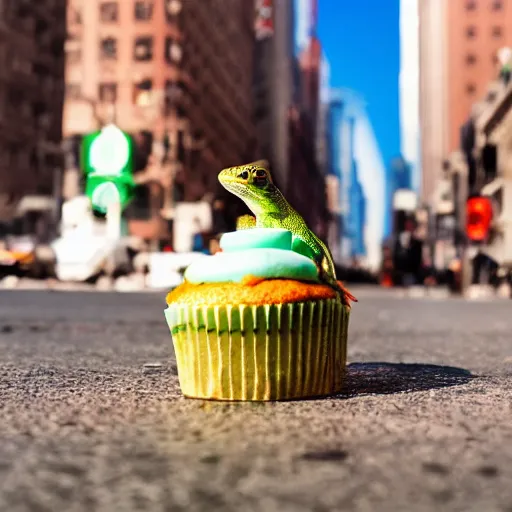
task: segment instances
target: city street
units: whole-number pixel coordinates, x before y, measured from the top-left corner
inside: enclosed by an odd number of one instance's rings
[[[353,288],[360,302],[354,305],[349,332],[350,373],[345,393],[335,398],[297,402],[257,404],[245,403],[232,404],[187,400],[180,395],[170,336],[163,315],[165,293],[116,294],[112,293],[39,291],[0,291],[0,511],[185,511],[220,510],[249,511],[420,511],[425,510],[512,511],[512,319],[510,302],[496,300],[482,302],[435,298],[404,299],[391,291]]]

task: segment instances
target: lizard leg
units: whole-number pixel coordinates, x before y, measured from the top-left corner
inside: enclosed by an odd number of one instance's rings
[[[243,215],[237,218],[236,229],[236,230],[240,230],[249,229],[256,227],[256,219],[255,217],[248,214],[247,215]]]

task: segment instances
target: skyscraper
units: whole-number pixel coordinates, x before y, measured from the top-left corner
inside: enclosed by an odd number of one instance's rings
[[[295,55],[299,56],[301,52],[307,45],[309,40],[311,27],[312,0],[291,0],[294,2],[295,22],[294,36],[295,44]]]
[[[418,0],[400,0],[400,18],[399,22],[400,36],[400,68],[399,77],[401,153],[410,166],[412,175],[412,186],[415,190],[419,189],[421,173],[420,130],[419,107],[419,25]]]
[[[340,193],[342,169],[341,168],[341,132],[340,128],[343,121],[343,105],[341,99],[337,98],[332,98],[329,91],[329,101],[327,109],[326,151],[327,155],[327,167],[326,186],[328,207],[330,214],[330,220],[327,240],[333,256],[334,261],[339,266],[342,262],[341,244],[343,233],[343,222],[341,206],[341,197]]]
[[[261,7],[265,6],[265,15],[268,19],[267,28],[258,35],[255,52],[254,94],[255,102],[255,121],[259,146],[260,156],[269,159],[275,181],[290,202],[304,218],[310,227],[321,236],[325,236],[327,220],[324,177],[317,166],[316,141],[316,124],[318,105],[318,72],[317,59],[319,44],[317,40],[311,48],[311,36],[306,37],[306,45],[300,53],[302,60],[298,61],[296,53],[295,34],[296,4],[292,1],[258,0],[257,16],[261,16]],[[265,26],[257,21],[257,26]]]
[[[435,186],[442,174],[442,165],[449,153],[460,148],[460,128],[470,114],[471,106],[485,96],[489,82],[498,75],[497,53],[500,47],[512,44],[512,0],[463,0],[457,1],[435,0],[420,0],[419,6],[420,48],[420,115],[422,158],[422,199],[427,202],[431,201]]]
[[[299,84],[295,81],[294,50],[294,6],[291,1],[279,2],[272,0],[257,0],[256,5],[261,9],[264,6],[269,28],[263,32],[258,32],[257,27],[262,24],[259,20],[263,15],[260,9],[256,11],[256,39],[254,62],[254,119],[260,151],[260,155],[268,159],[272,166],[273,174],[279,186],[286,190],[288,183],[289,155],[290,138],[289,129],[289,110],[294,101],[294,93]]]
[[[350,199],[351,191],[355,190],[352,186],[355,171],[357,175],[357,180],[362,188],[360,196],[364,198],[364,231],[361,235],[364,242],[366,266],[373,270],[378,270],[382,256],[381,245],[384,237],[386,202],[386,172],[382,156],[370,121],[368,117],[363,99],[354,91],[346,89],[336,89],[331,92],[331,100],[340,100],[343,106],[342,120],[339,127],[339,140],[340,148],[338,157],[341,173],[340,200],[343,219],[343,227],[342,254],[345,259],[351,258],[356,242],[353,231],[360,228],[357,218],[362,219],[357,215],[351,215],[351,206]]]
[[[356,161],[353,161],[352,165],[350,185],[350,216],[351,238],[351,246],[350,257],[358,259],[366,256],[365,237],[366,211],[366,202],[364,194],[364,190],[359,179],[358,167]]]

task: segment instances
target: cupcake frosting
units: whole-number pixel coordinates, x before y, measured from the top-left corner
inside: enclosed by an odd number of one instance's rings
[[[314,262],[309,258],[292,250],[293,237],[289,230],[272,228],[253,228],[224,234],[219,242],[222,252],[193,262],[186,270],[184,276],[187,281],[193,284],[231,282],[239,283],[249,276],[264,279],[288,279],[315,282],[319,282],[318,270]]]

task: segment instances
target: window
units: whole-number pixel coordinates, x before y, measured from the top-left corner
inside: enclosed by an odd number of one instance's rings
[[[134,50],[134,61],[147,61],[152,60],[153,56],[153,37],[139,37],[135,39]]]
[[[179,105],[179,101],[183,94],[185,90],[184,85],[182,81],[174,82],[176,81],[167,80],[165,83],[165,110],[168,115],[173,107],[177,113],[179,119],[185,118],[186,114],[185,110]]]
[[[152,80],[150,79],[145,79],[137,84],[137,87],[142,90],[150,91],[152,88]]]
[[[172,22],[176,20],[180,13],[182,9],[182,0],[165,0],[165,6],[166,18],[167,22]]]
[[[470,83],[466,85],[466,93],[471,96],[475,94],[476,90],[476,86],[472,83]]]
[[[503,5],[502,1],[500,0],[495,0],[492,4],[492,10],[496,11],[500,11],[502,9]]]
[[[116,39],[112,38],[106,38],[101,41],[100,46],[100,57],[103,59],[108,60],[117,59],[117,43]]]
[[[98,93],[100,102],[109,103],[115,103],[117,99],[117,83],[103,83],[99,85],[99,89]]]
[[[104,2],[100,4],[100,20],[105,23],[116,22],[118,19],[118,3],[114,1],[107,1],[109,2]]]
[[[476,60],[476,56],[473,54],[467,54],[466,57],[466,64],[471,66],[475,64],[477,59]]]
[[[133,92],[133,103],[138,106],[145,107],[150,105],[151,101],[152,80],[146,79],[134,85]]]
[[[165,58],[168,63],[173,63],[177,64],[181,61],[182,57],[182,46],[178,43],[174,41],[172,37],[167,37],[165,43]]]
[[[475,0],[468,0],[466,3],[466,10],[469,11],[474,11],[476,8],[477,7],[476,2]]]
[[[152,19],[153,13],[153,0],[140,0],[135,2],[135,8],[134,15],[136,20],[141,21],[147,21]]]
[[[492,36],[497,39],[502,37],[502,27],[498,26],[494,26],[492,29]]]
[[[66,89],[65,93],[67,98],[70,99],[78,99],[81,95],[81,89],[80,84],[76,83],[69,83],[67,84],[66,85]]]
[[[481,154],[481,162],[484,169],[486,180],[489,181],[495,178],[497,174],[497,146],[490,144],[486,144],[483,148]]]
[[[488,102],[492,102],[496,99],[497,95],[498,94],[494,91],[489,91],[486,97],[486,101]]]
[[[476,29],[474,26],[470,26],[466,28],[466,37],[470,39],[476,37]]]
[[[176,16],[177,15],[181,12],[182,8],[182,1],[180,0],[165,0],[165,8],[167,13],[172,16]]]

